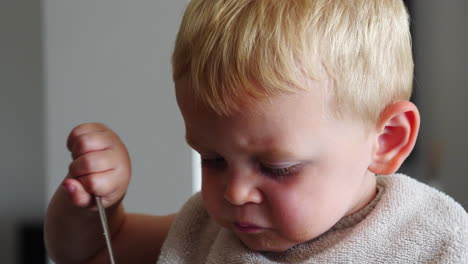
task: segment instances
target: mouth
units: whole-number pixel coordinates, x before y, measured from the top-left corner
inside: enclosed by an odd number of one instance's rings
[[[250,223],[244,222],[235,222],[234,225],[235,229],[243,233],[257,233],[263,230],[265,228],[260,227]]]

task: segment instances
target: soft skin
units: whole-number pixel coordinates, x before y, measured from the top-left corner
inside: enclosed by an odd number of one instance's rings
[[[127,149],[116,133],[104,125],[97,123],[85,123],[74,128],[68,138],[67,145],[72,157],[68,173],[61,186],[57,190],[49,204],[45,221],[45,241],[48,255],[56,263],[85,263],[89,264],[100,263],[109,263],[108,254],[102,234],[102,227],[91,196],[98,195],[102,197],[106,210],[115,255],[116,263],[153,263],[157,260],[160,249],[175,215],[159,216],[126,213],[123,206],[122,201],[130,180],[131,172],[130,160]]]
[[[219,116],[193,99],[188,89],[188,80],[184,78],[176,82],[176,96],[185,122],[187,142],[202,156],[202,194],[206,208],[211,217],[221,225],[233,231],[246,246],[254,250],[267,251],[284,251],[297,244],[316,238],[328,230],[343,217],[355,213],[369,203],[376,195],[375,173],[386,172],[392,173],[396,167],[389,168],[389,164],[399,166],[412,148],[419,123],[419,118],[416,108],[409,101],[389,109],[376,126],[369,130],[363,123],[346,119],[341,120],[331,117],[326,102],[325,90],[320,82],[311,82],[310,89],[292,94],[282,94],[247,105],[241,111],[229,116]],[[390,123],[399,128],[388,129]]]

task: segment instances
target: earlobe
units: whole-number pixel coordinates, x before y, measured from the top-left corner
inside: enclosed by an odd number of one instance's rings
[[[391,174],[397,171],[401,165],[411,152],[415,144],[419,129],[420,121],[420,116],[417,107],[412,103],[408,101],[401,101],[393,104],[387,107],[381,114],[376,128],[378,132],[376,140],[376,145],[372,162],[369,167],[370,171],[376,174],[385,175]]]

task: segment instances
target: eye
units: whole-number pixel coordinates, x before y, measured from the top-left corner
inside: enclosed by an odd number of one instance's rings
[[[220,157],[203,157],[202,155],[201,160],[201,164],[202,168],[204,168],[220,170],[225,168],[227,164],[224,158]]]
[[[286,177],[290,177],[296,175],[300,170],[300,164],[288,165],[276,165],[264,164],[260,163],[259,166],[260,172],[265,175],[274,179],[279,180],[285,180]]]

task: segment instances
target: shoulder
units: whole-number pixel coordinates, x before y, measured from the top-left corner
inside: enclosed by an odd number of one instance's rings
[[[464,208],[450,196],[424,183],[403,174],[393,174],[395,175],[381,176],[377,176],[378,185],[382,186],[385,191],[386,200],[401,209],[408,208],[418,208],[418,211],[425,210],[429,214],[435,216],[439,216],[449,221],[455,221],[459,220],[462,222],[466,221],[468,216]]]
[[[394,227],[395,233],[401,235],[400,237],[395,237],[396,240],[409,242],[413,240],[415,248],[427,253],[426,257],[422,254],[421,258],[428,257],[432,260],[437,260],[442,263],[448,262],[455,263],[468,260],[468,215],[464,208],[452,198],[444,193],[436,189],[407,176],[402,174],[396,174],[389,176],[378,176],[378,184],[384,187],[385,193],[382,197],[381,204],[387,211],[387,215],[388,219]]]

